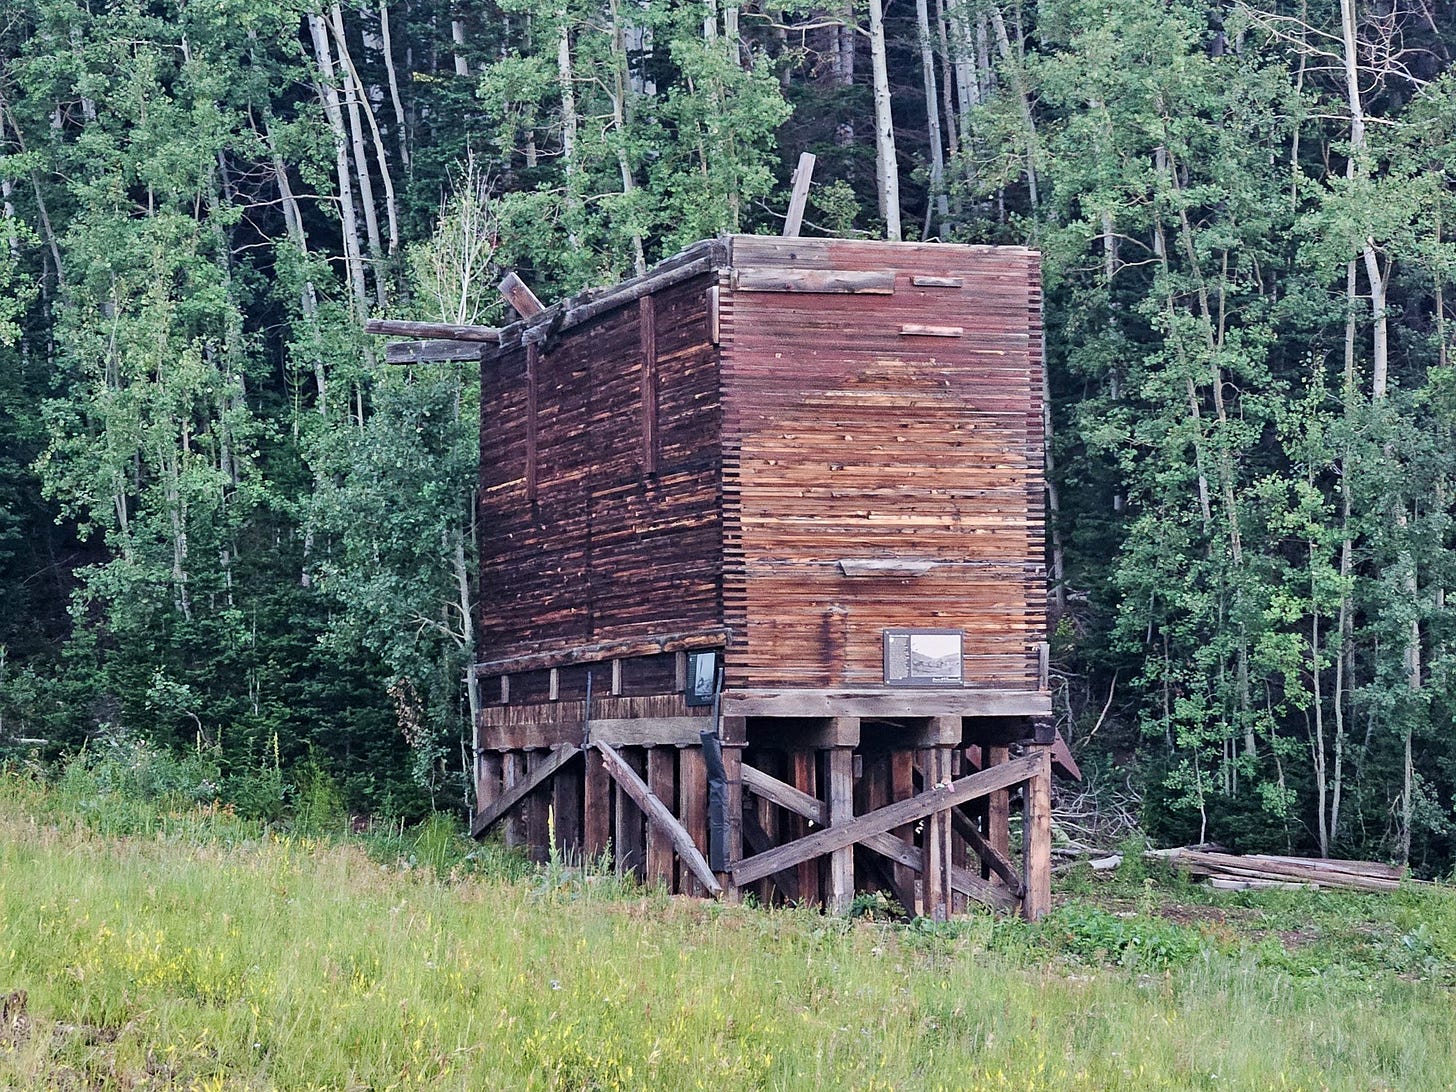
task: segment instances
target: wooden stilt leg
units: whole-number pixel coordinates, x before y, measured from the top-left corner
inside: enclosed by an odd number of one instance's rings
[[[828,750],[828,811],[831,825],[838,825],[853,819],[853,750],[847,747],[836,747]],[[830,877],[827,906],[834,913],[847,913],[854,897],[854,880],[853,847],[849,846],[830,854]]]
[[[796,749],[790,756],[791,776],[794,787],[810,796],[818,798],[815,753],[806,749]],[[798,897],[801,903],[814,906],[821,901],[819,878],[819,862],[815,860],[801,862],[796,868],[798,883]],[[794,817],[792,834],[795,839],[811,832],[809,821],[802,817]]]
[[[550,788],[544,785],[532,791],[523,803],[526,814],[527,851],[531,860],[538,863],[545,862],[549,854],[548,811],[550,804]],[[538,749],[527,752],[526,766],[528,772],[537,768],[546,758],[549,752]]]
[[[922,843],[923,865],[922,872],[923,916],[935,920],[944,920],[944,846],[943,829],[946,817],[944,812],[932,812],[925,820]],[[924,787],[927,791],[943,779],[938,748],[927,748],[920,752],[920,765]]]
[[[742,747],[723,746],[722,757],[726,773],[727,787],[728,860],[731,865],[743,859],[742,840],[742,824],[743,792],[741,772],[742,766]],[[719,882],[723,885],[725,901],[738,901],[738,890],[730,874],[725,873],[718,876]]]
[[[504,821],[504,840],[507,848],[517,848],[526,844],[526,825],[524,815],[524,805],[514,807]],[[503,757],[503,788],[509,789],[525,778],[527,770],[525,753],[518,751],[509,751]]]
[[[1024,817],[1024,882],[1026,890],[1022,903],[1023,916],[1028,920],[1037,921],[1050,910],[1051,790],[1050,746],[1034,745],[1032,751],[1042,757],[1041,767],[1026,788],[1026,811]]]
[[[676,814],[675,767],[676,749],[669,747],[652,747],[647,752],[647,781],[649,789],[668,809]],[[648,883],[662,882],[670,892],[675,891],[674,876],[675,855],[669,834],[655,824],[649,824],[647,829],[646,872]]]
[[[937,920],[948,920],[953,910],[954,892],[951,880],[951,872],[953,864],[953,826],[950,809],[940,813],[939,833],[941,838],[941,889],[942,901],[938,909]],[[937,783],[950,783],[954,777],[952,765],[952,748],[940,746],[937,750]]]
[[[769,801],[755,796],[752,801],[753,817],[759,828],[767,837],[769,846],[778,846],[781,842],[778,809]],[[756,752],[755,762],[772,776],[779,777],[783,772],[779,767],[783,757],[775,752]],[[776,887],[773,878],[766,878],[754,884],[753,888],[755,895],[763,905],[768,905],[772,903]]]
[[[680,749],[678,778],[680,801],[679,817],[691,835],[696,846],[705,857],[709,853],[708,830],[708,798],[706,771],[701,748],[691,746]],[[706,891],[690,869],[683,869],[681,882],[684,893],[699,896],[706,896]]]
[[[950,834],[950,866],[953,874],[956,870],[967,870],[970,860],[968,845],[965,836],[959,832],[956,822],[948,823]],[[948,753],[948,775],[953,781],[969,773],[962,748],[952,748]],[[966,895],[952,887],[951,910],[955,915],[964,914],[968,908],[968,900]]]
[[[615,795],[615,825],[613,842],[616,848],[617,867],[622,873],[631,872],[642,878],[645,874],[645,819],[641,811],[625,792],[617,791]],[[646,764],[640,748],[623,748],[621,752],[623,760],[641,777],[646,771]]]
[[[1010,790],[1000,790],[987,797],[987,821],[984,833],[989,844],[1004,856],[1009,855]],[[988,769],[1009,760],[1009,749],[1004,746],[991,746],[983,748],[983,769]]]
[[[574,865],[580,862],[582,854],[583,825],[582,820],[583,794],[583,777],[580,766],[573,761],[561,769],[553,776],[551,788],[551,799],[555,823],[556,847],[563,860]]]
[[[913,752],[907,749],[898,749],[891,752],[889,757],[890,795],[891,803],[907,799],[914,795],[913,773],[914,759]],[[912,894],[912,898],[904,904],[904,908],[911,916],[920,912],[913,894],[920,883],[913,871],[902,863],[894,866],[897,882],[906,891]],[[892,832],[903,841],[914,842],[914,826],[904,826]]]
[[[584,813],[583,818],[584,835],[583,848],[586,856],[590,862],[598,862],[611,847],[611,835],[613,818],[610,777],[604,767],[600,753],[592,748],[585,753]]]
[[[502,781],[503,775],[503,763],[501,754],[497,752],[485,752],[478,757],[477,764],[478,775],[476,794],[476,805],[477,813],[482,812],[498,799],[504,790]]]

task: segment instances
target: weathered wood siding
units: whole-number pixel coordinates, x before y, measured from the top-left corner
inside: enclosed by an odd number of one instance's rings
[[[1037,644],[1045,635],[1039,286],[1037,254],[1026,249],[736,237],[732,239],[732,274],[720,292],[723,388],[725,611],[733,636],[726,667],[730,686],[874,687],[883,683],[882,630],[888,627],[963,629],[966,685],[1037,689]],[[838,563],[845,560],[926,560],[935,564],[922,576],[844,576]]]
[[[480,660],[486,662],[616,640],[695,631],[720,624],[719,407],[717,351],[709,336],[705,293],[716,277],[700,276],[567,329],[538,352],[521,344],[483,359],[479,512],[481,551]]]

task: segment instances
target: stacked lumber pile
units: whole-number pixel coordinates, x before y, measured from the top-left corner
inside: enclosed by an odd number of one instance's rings
[[[1381,892],[1397,890],[1405,880],[1405,868],[1377,862],[1255,854],[1240,855],[1189,848],[1153,852],[1175,867],[1187,869],[1193,876],[1206,876],[1211,886],[1225,890],[1319,887]]]

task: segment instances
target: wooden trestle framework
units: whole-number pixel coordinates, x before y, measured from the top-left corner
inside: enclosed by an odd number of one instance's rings
[[[1048,910],[1052,744],[1046,665],[1042,509],[1040,298],[1036,254],[1024,249],[733,237],[701,243],[635,280],[544,308],[514,274],[501,289],[522,319],[504,329],[377,321],[370,330],[418,339],[388,347],[396,363],[481,359],[481,548],[475,834],[502,827],[506,841],[544,860],[554,847],[569,859],[606,861],[677,892],[848,908],[857,893],[884,892],[909,912],[944,919],[974,901],[1034,918]],[[704,653],[714,673],[709,701],[689,700]],[[892,644],[903,634],[939,635],[940,644]]]

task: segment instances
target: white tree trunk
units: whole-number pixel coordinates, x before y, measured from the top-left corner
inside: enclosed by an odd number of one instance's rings
[[[887,68],[882,0],[869,0],[869,29],[872,71],[879,208],[886,225],[886,237],[892,241],[900,241],[902,237],[900,214],[898,172]]]
[[[321,16],[310,14],[308,20],[320,74],[318,92],[334,137],[336,149],[336,167],[347,280],[350,285],[360,322],[367,315],[368,303],[347,146],[348,140],[337,90],[334,83],[335,75],[329,43],[329,35]]]

